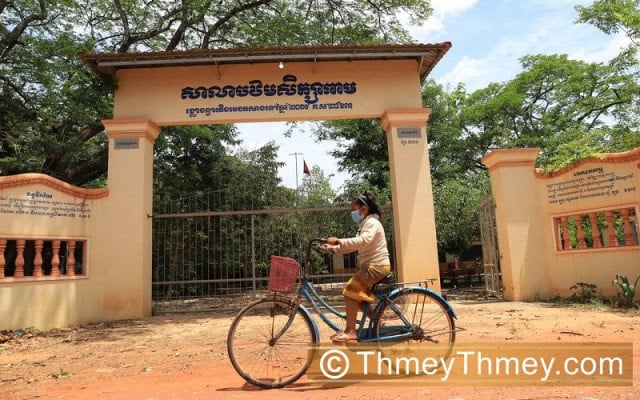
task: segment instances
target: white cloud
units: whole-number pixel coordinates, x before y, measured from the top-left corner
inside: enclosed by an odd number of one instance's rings
[[[453,87],[460,82],[464,82],[468,90],[472,91],[484,85],[484,83],[487,79],[487,72],[490,70],[489,65],[489,61],[487,58],[481,59],[477,59],[466,56],[463,56],[453,68],[442,76],[442,78],[438,79],[439,83]]]
[[[412,25],[409,23],[410,17],[406,14],[400,15],[400,19],[406,27],[412,38],[419,42],[434,42],[433,38],[442,36],[447,32],[445,26],[445,19],[456,14],[462,13],[468,10],[478,3],[478,0],[458,0],[454,1],[448,0],[432,0],[431,4],[434,10],[433,15],[421,25]]]
[[[444,16],[450,14],[454,14],[466,11],[478,3],[478,0],[454,0],[456,1],[448,0],[432,0],[431,4],[434,9],[434,14],[436,14]]]
[[[524,17],[521,24],[515,23],[516,28],[510,34],[485,42],[491,44],[482,55],[474,57],[464,55],[447,71],[443,73],[436,79],[439,83],[453,87],[459,82],[464,82],[469,92],[486,86],[492,82],[503,82],[514,78],[521,70],[519,59],[527,55],[536,54],[567,54],[570,58],[583,60],[587,62],[603,62],[609,60],[619,53],[621,48],[628,44],[628,40],[622,35],[608,36],[591,26],[583,24],[575,24],[572,19],[575,14],[567,12],[567,8],[554,8],[536,16]]]
[[[568,52],[569,57],[571,58],[583,60],[587,62],[604,62],[610,60],[620,53],[622,49],[627,47],[630,43],[630,39],[625,35],[620,33],[612,37],[610,41],[602,43],[598,43],[593,46],[587,47],[585,46],[573,49],[572,51]]]

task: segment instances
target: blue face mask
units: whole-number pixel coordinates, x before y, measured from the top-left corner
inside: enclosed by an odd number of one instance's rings
[[[353,220],[356,224],[360,224],[363,221],[364,217],[365,216],[361,215],[359,210],[355,210],[351,212],[351,216]]]

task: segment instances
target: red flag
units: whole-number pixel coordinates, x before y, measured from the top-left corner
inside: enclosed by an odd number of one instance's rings
[[[306,162],[303,158],[303,173],[309,176],[311,176],[311,173],[309,168]]]

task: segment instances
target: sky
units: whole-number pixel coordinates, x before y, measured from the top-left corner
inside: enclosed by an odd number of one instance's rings
[[[452,47],[434,69],[428,77],[451,89],[461,82],[471,91],[482,88],[493,82],[505,82],[515,77],[521,70],[519,59],[528,54],[567,54],[570,58],[593,62],[604,62],[615,56],[627,44],[623,35],[608,36],[591,25],[573,23],[577,17],[574,5],[589,5],[593,1],[567,0],[431,0],[435,13],[420,26],[407,26],[413,39],[420,43],[452,42]],[[350,173],[338,171],[338,162],[329,153],[341,144],[332,142],[316,142],[307,125],[301,124],[291,137],[285,137],[284,133],[288,128],[285,123],[238,124],[243,147],[253,150],[272,140],[279,145],[279,160],[285,164],[280,170],[283,186],[296,188],[296,158],[293,153],[303,153],[298,158],[298,181],[302,181],[302,158],[310,167],[317,165],[321,167],[335,190],[339,190]]]

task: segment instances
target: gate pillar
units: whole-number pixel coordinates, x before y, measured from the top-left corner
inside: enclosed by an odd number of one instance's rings
[[[421,108],[411,109],[396,109],[388,110],[383,114],[381,122],[386,132],[390,165],[394,227],[394,237],[396,257],[396,271],[402,281],[412,281],[428,278],[436,279],[433,289],[440,291],[438,257],[435,226],[434,205],[432,191],[429,158],[427,144],[427,120],[432,110]]]
[[[101,230],[106,237],[103,242],[108,246],[108,251],[103,251],[110,259],[102,264],[109,266],[105,274],[103,305],[105,319],[119,319],[151,316],[151,260],[153,173],[153,147],[161,129],[154,123],[146,119],[102,120],[108,135],[109,143],[108,174],[109,201],[107,211],[107,226]]]
[[[546,268],[548,264],[545,250],[554,246],[550,243],[546,246],[538,246],[537,244],[548,242],[552,235],[548,235],[545,215],[542,211],[538,197],[534,168],[540,148],[523,148],[521,149],[496,149],[482,159],[490,174],[492,190],[496,205],[495,212],[500,266],[505,299],[517,301],[526,300],[548,293],[549,286]]]

